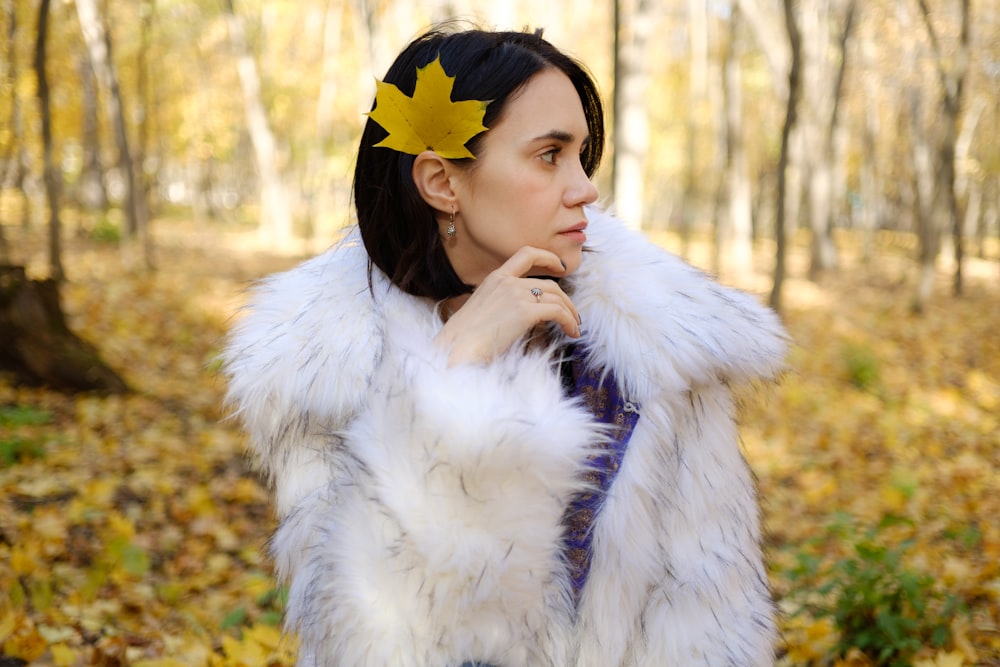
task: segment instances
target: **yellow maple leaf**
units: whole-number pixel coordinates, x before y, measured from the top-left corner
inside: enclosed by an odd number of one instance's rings
[[[452,102],[451,95],[455,77],[448,77],[438,59],[417,70],[417,80],[412,98],[405,95],[394,85],[377,80],[376,108],[367,115],[390,134],[376,145],[415,155],[430,149],[445,159],[475,158],[465,145],[471,138],[488,129],[482,123],[488,102],[475,100]]]
[[[227,659],[226,666],[233,667],[261,665],[267,664],[268,651],[254,640],[241,640],[228,636],[222,636],[222,646]]]
[[[914,667],[962,667],[967,664],[961,652],[942,652],[937,653],[933,658],[929,659],[918,660],[914,663]]]
[[[70,647],[64,644],[54,644],[49,647],[54,664],[58,667],[71,667],[76,664],[79,657],[79,650]]]

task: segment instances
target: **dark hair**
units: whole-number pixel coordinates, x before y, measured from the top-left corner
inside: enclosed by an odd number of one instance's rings
[[[581,158],[585,172],[592,177],[600,162],[604,144],[603,108],[596,85],[583,66],[542,38],[540,32],[497,32],[474,29],[457,31],[453,25],[443,25],[419,37],[404,49],[390,67],[383,80],[398,87],[405,95],[413,96],[417,67],[424,67],[439,56],[446,74],[455,77],[452,100],[490,100],[482,123],[489,128],[500,120],[509,99],[542,69],[554,67],[567,75],[580,97],[591,138]],[[383,147],[375,147],[388,133],[369,117],[362,134],[353,183],[353,191],[360,232],[370,260],[369,271],[376,265],[399,287],[408,293],[438,300],[472,291],[459,279],[446,256],[432,208],[424,201],[412,179],[414,156]],[[478,156],[485,132],[468,141],[467,148]]]

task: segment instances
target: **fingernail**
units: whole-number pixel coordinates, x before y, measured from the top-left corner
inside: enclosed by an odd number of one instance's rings
[[[581,327],[582,325],[582,318],[578,313],[578,323]]]

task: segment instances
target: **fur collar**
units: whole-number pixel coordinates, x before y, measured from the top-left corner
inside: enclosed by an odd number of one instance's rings
[[[773,377],[780,369],[787,341],[777,315],[748,295],[713,282],[708,276],[645,239],[640,233],[628,229],[607,213],[594,208],[588,210],[590,253],[586,253],[580,270],[568,279],[567,289],[581,313],[585,340],[599,363],[616,371],[629,395],[642,402],[660,389],[682,391],[713,380],[739,382],[761,377]]]
[[[705,274],[651,243],[597,207],[588,210],[588,247],[579,270],[562,283],[581,313],[584,337],[594,364],[614,370],[629,398],[642,402],[663,390],[682,391],[715,380],[734,382],[772,376],[779,372],[787,340],[777,316],[750,296],[714,283]],[[414,297],[394,288],[377,268],[373,275],[374,300],[368,286],[367,256],[356,228],[333,248],[291,270],[268,278],[256,287],[248,306],[256,315],[236,325],[225,360],[236,386],[230,386],[230,396],[240,396],[240,405],[268,405],[276,415],[293,406],[308,413],[323,414],[336,421],[352,414],[363,400],[363,394],[383,352],[386,339],[395,332],[430,340],[441,325],[434,302]]]

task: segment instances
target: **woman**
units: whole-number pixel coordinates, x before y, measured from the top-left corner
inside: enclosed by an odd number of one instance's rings
[[[280,526],[270,544],[279,575],[290,583],[287,624],[300,636],[299,666],[457,666],[464,665],[585,667],[773,664],[774,615],[761,557],[755,489],[737,443],[731,384],[775,375],[784,352],[784,334],[776,317],[751,298],[716,284],[593,206],[598,195],[590,180],[603,153],[603,113],[595,85],[583,68],[536,34],[437,30],[418,39],[403,51],[385,76],[361,139],[354,185],[359,228],[336,248],[258,286],[225,352],[230,394],[263,471],[273,484]]]

